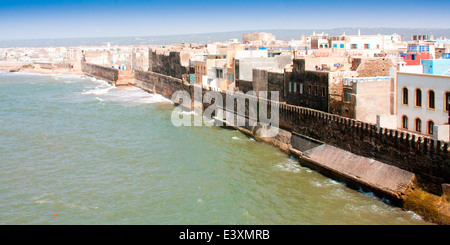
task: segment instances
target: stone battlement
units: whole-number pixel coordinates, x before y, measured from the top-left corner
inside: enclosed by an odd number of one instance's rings
[[[270,118],[270,106],[275,106],[279,108],[279,120],[280,128],[287,131],[300,134],[364,157],[372,158],[414,173],[416,174],[418,185],[432,193],[438,195],[442,193],[441,185],[450,180],[450,170],[449,143],[441,141],[436,141],[429,137],[419,136],[399,130],[383,128],[378,128],[375,124],[371,124],[329,113],[304,107],[269,100],[239,93],[221,92],[224,106],[226,105],[226,96],[233,96],[246,100],[245,115],[240,115],[249,118],[249,110],[248,105],[250,101],[258,103],[266,103]],[[136,72],[136,79],[143,81],[143,86],[147,84],[153,86],[156,91],[169,99],[176,90],[186,90],[193,97],[194,85],[185,83],[180,79],[152,72]],[[209,91],[202,88],[203,94]]]

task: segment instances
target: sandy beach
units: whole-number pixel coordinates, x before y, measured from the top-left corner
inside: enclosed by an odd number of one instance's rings
[[[68,74],[83,75],[83,73],[81,70],[77,71],[78,70],[72,70],[64,68],[43,69],[38,66],[40,65],[33,65],[33,67],[23,67],[30,64],[29,63],[17,62],[8,62],[2,61],[4,62],[0,62],[0,70],[15,71],[15,72],[22,71],[43,74],[55,74],[53,73],[62,74]]]

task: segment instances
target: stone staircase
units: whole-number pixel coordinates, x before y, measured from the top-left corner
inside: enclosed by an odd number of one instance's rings
[[[136,84],[134,76],[134,71],[119,71],[119,75],[116,84],[117,87],[122,86],[133,86]]]

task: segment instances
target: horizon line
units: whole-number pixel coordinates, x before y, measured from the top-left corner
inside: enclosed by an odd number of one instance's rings
[[[347,29],[404,29],[410,30],[414,29],[427,30],[450,30],[450,28],[426,27],[335,27],[331,28],[304,28],[294,29],[290,28],[286,29],[282,28],[255,29],[239,30],[226,31],[214,32],[190,33],[175,34],[153,35],[134,35],[102,36],[96,36],[86,37],[88,36],[80,37],[61,37],[39,38],[22,38],[4,39],[0,39],[0,41],[12,41],[35,40],[50,40],[73,39],[82,39],[105,38],[116,38],[139,37],[168,37],[173,36],[196,35],[217,34],[221,33],[244,32],[253,32],[276,31],[301,31],[305,30],[310,31],[322,31],[326,30]]]

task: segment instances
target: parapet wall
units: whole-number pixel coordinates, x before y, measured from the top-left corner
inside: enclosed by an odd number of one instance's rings
[[[378,128],[373,124],[366,123],[320,111],[302,107],[284,104],[280,104],[280,127],[324,142],[328,144],[353,153],[362,156],[375,159],[414,173],[416,174],[417,180],[421,187],[434,194],[439,195],[442,193],[441,185],[450,181],[450,165],[449,144],[442,141],[435,141],[427,137],[418,137],[412,134],[398,130],[383,128]]]
[[[161,53],[156,50],[154,51],[150,49],[149,52],[149,71],[154,72],[173,77],[181,79],[183,78],[183,75],[187,74],[189,70],[189,67],[183,66],[180,52]]]
[[[309,137],[355,154],[380,161],[414,173],[417,178],[417,182],[421,187],[434,194],[441,195],[442,191],[441,185],[450,181],[450,167],[449,144],[442,141],[435,141],[426,137],[421,137],[397,130],[382,128],[377,128],[375,124],[371,124],[309,108],[286,104],[246,95],[245,117],[249,118],[249,101],[257,101],[257,103],[266,103],[269,113],[271,105],[279,108],[279,123],[282,130]],[[187,91],[194,99],[194,85],[185,83],[180,79],[152,72],[146,72],[136,71],[136,79],[141,80],[144,87],[153,88],[157,92],[168,98],[172,98],[173,93],[180,90]],[[226,105],[226,97],[232,94],[222,92],[223,105]],[[203,89],[202,94],[208,91]],[[233,93],[235,97],[240,95]]]
[[[84,62],[81,62],[81,64],[82,72],[87,75],[95,77],[100,79],[105,80],[113,84],[115,84],[118,79],[119,75],[119,71],[116,69],[102,66],[88,63]]]

